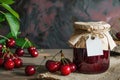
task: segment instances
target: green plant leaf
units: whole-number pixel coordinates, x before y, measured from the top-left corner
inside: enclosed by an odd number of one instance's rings
[[[9,32],[6,36],[7,38],[11,38],[12,37],[17,38],[13,36],[11,32]],[[18,35],[22,32],[18,32],[18,34],[16,35]]]
[[[0,3],[11,4],[15,3],[14,2],[14,0],[0,0]]]
[[[6,40],[7,39],[0,39],[0,43],[3,44]]]
[[[2,14],[0,14],[0,22],[1,22],[5,21],[5,16]]]
[[[1,6],[3,7],[16,17],[18,20],[19,18],[19,14],[8,5],[9,4],[2,3]]]
[[[13,15],[9,13],[5,13],[4,16],[5,14],[6,19],[9,24],[11,32],[14,37],[17,37],[20,25],[20,24],[17,18],[13,16]]]
[[[29,43],[27,42],[26,41],[24,38],[17,38],[16,40],[15,38],[16,44],[17,46],[22,47],[24,45],[24,49],[25,48],[28,48],[29,47]],[[26,42],[25,46],[24,44],[25,42]]]

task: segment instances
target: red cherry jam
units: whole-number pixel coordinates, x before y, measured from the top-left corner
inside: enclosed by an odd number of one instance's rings
[[[74,48],[73,51],[73,61],[77,66],[77,70],[81,73],[93,74],[105,72],[109,67],[109,61],[110,51],[109,50],[105,50],[103,51],[103,55],[95,56],[89,56],[91,57],[87,56],[87,52],[86,48]]]

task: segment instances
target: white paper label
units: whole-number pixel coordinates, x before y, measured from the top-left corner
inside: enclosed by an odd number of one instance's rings
[[[102,43],[100,39],[97,37],[96,36],[93,40],[90,35],[86,42],[87,54],[87,56],[92,56],[103,55]]]

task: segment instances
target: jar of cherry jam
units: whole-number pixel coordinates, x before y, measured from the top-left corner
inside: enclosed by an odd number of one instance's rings
[[[73,61],[76,65],[77,66],[77,70],[81,73],[83,73],[92,74],[105,72],[109,67],[110,61],[110,50],[112,50],[116,45],[114,41],[109,33],[110,29],[110,25],[108,23],[101,21],[97,22],[75,22],[74,25],[75,32],[74,32],[69,41],[70,44],[73,48]],[[91,36],[95,38],[90,40],[96,40],[94,39],[98,37],[98,40],[101,41],[101,50],[102,50],[100,54],[99,53],[95,54],[90,53],[90,51],[94,52],[95,51],[99,51],[97,50],[93,50],[96,49],[100,49],[96,47],[100,46],[98,45],[95,46],[93,45],[92,44],[98,44],[97,41],[92,41],[88,43],[91,43],[91,45],[90,44],[88,45],[87,41],[89,36]],[[89,48],[91,49],[88,49]]]
[[[73,51],[74,55],[73,53],[73,61],[77,66],[79,72],[84,73],[98,73],[105,72],[109,67],[109,63],[110,59],[109,61],[110,57],[109,59],[110,53],[110,51],[109,50],[105,50],[103,51],[103,55],[96,56],[92,56],[88,57],[87,54],[87,50],[84,48],[74,48]]]

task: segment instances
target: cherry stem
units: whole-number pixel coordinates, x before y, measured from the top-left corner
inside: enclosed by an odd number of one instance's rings
[[[64,62],[65,60],[66,64],[70,64],[69,63],[64,56]]]
[[[28,42],[29,46],[32,46],[31,43],[28,38],[26,38],[24,39]]]
[[[56,53],[52,58],[52,60],[60,53],[63,51],[61,49],[60,52]]]
[[[64,65],[65,65],[64,58],[62,56],[61,60],[63,64]]]
[[[45,61],[47,57],[45,55],[44,58],[40,63],[38,67],[36,67],[36,70],[38,70],[43,62]]]
[[[8,40],[10,39],[2,35],[0,35],[0,37],[4,38],[4,39]]]
[[[4,44],[3,46],[3,51],[2,51],[4,54],[2,58],[4,59],[5,54],[8,54],[13,56],[13,55],[10,50],[11,49],[7,48]]]
[[[61,59],[64,65],[65,63],[68,64],[69,64],[64,55],[62,51],[61,54]]]
[[[26,38],[25,37],[25,41],[22,47],[21,48],[23,49],[28,41],[30,41]]]

